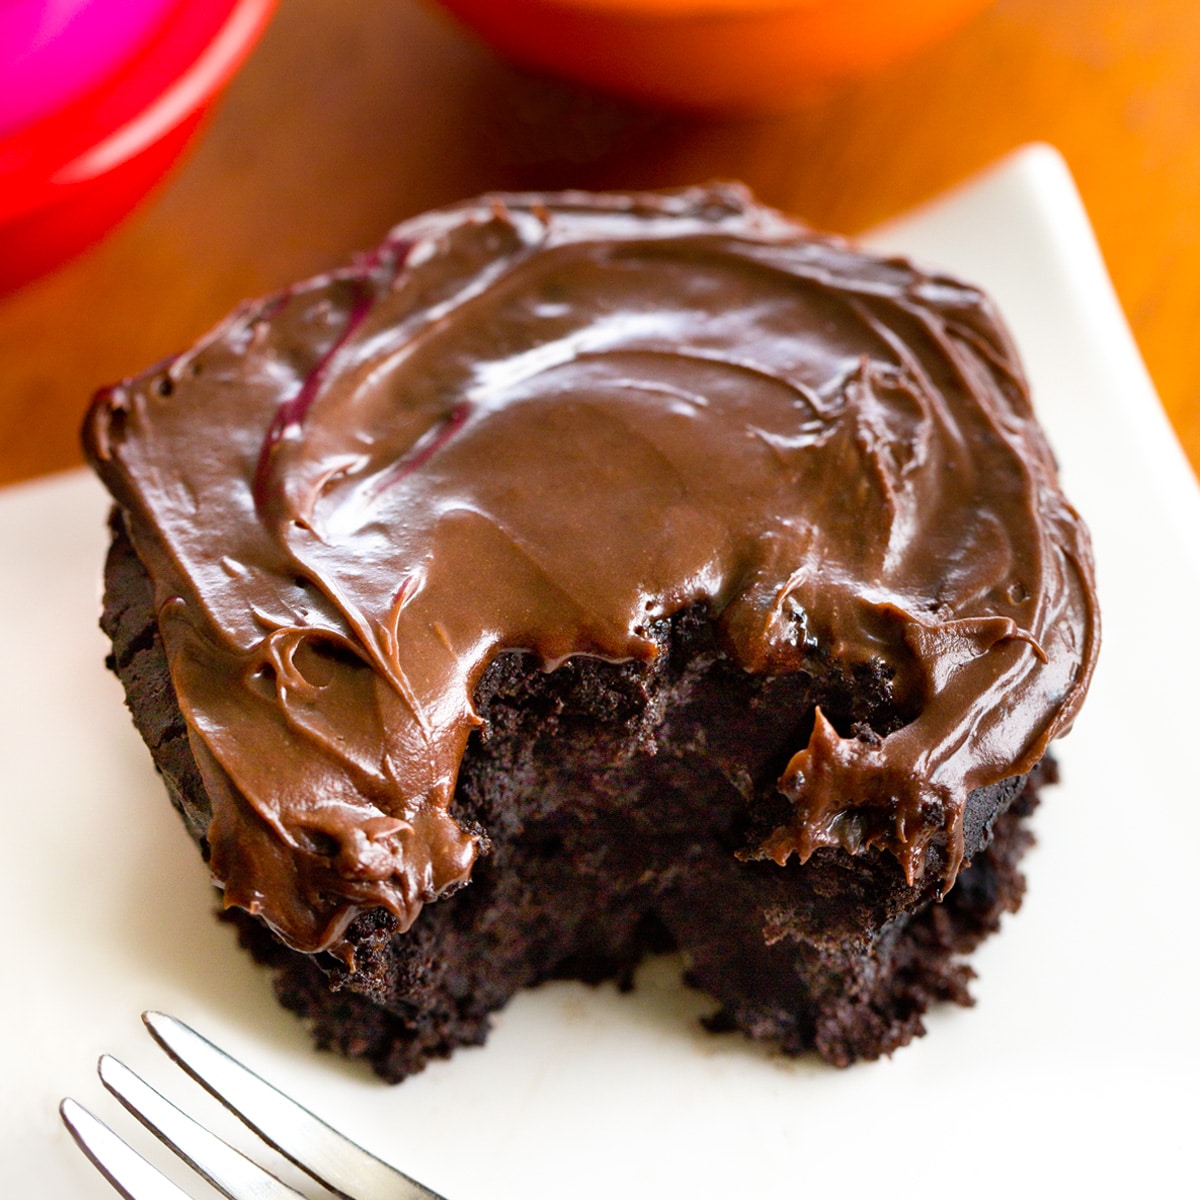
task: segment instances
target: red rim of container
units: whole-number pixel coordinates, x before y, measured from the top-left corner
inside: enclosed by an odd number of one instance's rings
[[[0,221],[11,220],[56,200],[66,189],[98,178],[155,144],[206,106],[229,81],[269,21],[277,0],[216,0],[212,3],[181,3],[156,34],[134,57],[96,88],[52,114],[22,128],[0,142]]]

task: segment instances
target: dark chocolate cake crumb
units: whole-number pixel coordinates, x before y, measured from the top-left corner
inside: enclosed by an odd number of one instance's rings
[[[766,678],[749,675],[718,653],[704,611],[692,609],[654,628],[664,650],[650,668],[582,660],[548,674],[518,655],[503,656],[485,676],[475,700],[486,721],[464,760],[455,805],[458,818],[488,831],[489,847],[467,888],[438,902],[405,934],[382,909],[361,914],[350,929],[356,965],[290,950],[245,911],[226,910],[243,946],[273,972],[279,1001],[306,1021],[317,1046],[367,1061],[382,1078],[395,1083],[460,1046],[482,1043],[492,1015],[520,989],[556,978],[630,985],[637,965],[648,955],[680,951],[689,964],[685,981],[722,1004],[706,1025],[777,1044],[787,1055],[813,1051],[838,1067],[890,1053],[923,1032],[922,1015],[936,1002],[971,1004],[965,956],[1019,906],[1025,884],[1017,863],[1032,839],[1025,824],[1053,762],[971,797],[972,860],[944,901],[914,894],[894,860],[879,852],[853,860],[844,851],[820,850],[805,866],[738,861],[733,852],[754,838],[779,768],[778,753],[821,705],[846,729],[886,730],[904,718],[891,711],[886,678],[868,669],[848,673],[816,658],[810,676]],[[207,808],[168,675],[147,576],[116,518],[107,571],[103,626],[113,641],[112,665],[124,684],[133,716],[188,827],[202,844]]]

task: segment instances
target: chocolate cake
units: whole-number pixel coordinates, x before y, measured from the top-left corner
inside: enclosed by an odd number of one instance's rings
[[[1087,531],[1062,495],[1011,344],[983,295],[961,282],[814,235],[729,186],[650,195],[498,195],[413,219],[355,264],[243,308],[192,350],[98,395],[85,428],[86,451],[116,500],[103,623],[137,724],[248,945],[276,970],[281,1000],[310,1020],[318,1043],[366,1058],[391,1081],[486,1034],[489,1017],[519,989],[552,978],[627,981],[644,955],[674,948],[721,1010],[711,1023],[843,1064],[889,1052],[922,1031],[921,1014],[937,999],[969,1003],[967,953],[1020,903],[1024,822],[1053,767],[1045,751],[1070,725],[1085,695],[1099,640]]]

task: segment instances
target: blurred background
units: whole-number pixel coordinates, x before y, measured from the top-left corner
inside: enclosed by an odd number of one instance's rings
[[[145,169],[141,187],[174,161],[195,129],[201,134],[134,214],[76,258],[16,288],[18,250],[7,249],[12,291],[0,298],[0,484],[78,464],[77,426],[94,387],[142,368],[193,341],[240,300],[333,266],[415,212],[491,189],[665,187],[721,178],[744,179],[762,199],[826,230],[854,234],[922,202],[1029,140],[1050,142],[1063,152],[1076,176],[1120,296],[1158,389],[1194,467],[1200,467],[1200,357],[1193,349],[1200,302],[1200,10],[1194,0],[968,0],[843,0],[841,18],[801,34],[786,26],[787,8],[824,6],[817,0],[447,0],[507,51],[508,58],[432,0],[257,0],[242,12],[236,47],[227,28],[224,65],[211,65],[202,104],[169,93],[178,134]],[[31,117],[0,113],[0,219],[18,191],[4,184],[4,169],[32,170],[7,143]],[[760,25],[739,33],[729,22],[750,13]],[[207,100],[232,79],[211,113]]]

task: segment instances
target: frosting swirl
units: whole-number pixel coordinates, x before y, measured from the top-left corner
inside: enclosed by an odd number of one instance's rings
[[[193,350],[98,395],[84,431],[88,455],[119,503],[152,581],[172,679],[212,805],[211,868],[229,903],[259,914],[297,949],[343,951],[345,926],[362,907],[383,905],[406,928],[423,904],[466,881],[479,844],[450,814],[459,764],[475,727],[474,688],[496,655],[521,649],[551,669],[574,654],[646,662],[658,652],[648,625],[698,602],[714,615],[724,651],[751,673],[796,672],[816,649],[847,662],[881,661],[910,722],[885,736],[842,735],[822,716],[779,780],[793,817],[747,855],[803,861],[820,846],[885,847],[915,879],[931,843],[945,848],[947,888],[961,863],[964,806],[970,790],[1028,770],[1072,721],[1086,690],[1099,640],[1087,531],[1062,495],[1010,343],[981,294],[959,282],[812,235],[733,187],[654,195],[499,195],[411,220],[359,263],[242,309]]]

